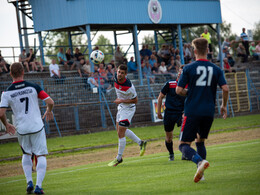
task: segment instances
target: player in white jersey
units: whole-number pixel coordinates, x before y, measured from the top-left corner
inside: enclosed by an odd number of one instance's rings
[[[117,99],[113,102],[119,105],[118,106],[117,108],[118,110],[116,118],[116,126],[119,140],[118,149],[118,154],[116,158],[111,162],[107,165],[110,166],[116,166],[123,161],[122,157],[126,144],[126,140],[125,136],[126,136],[131,139],[135,142],[140,146],[140,155],[141,157],[144,153],[146,148],[147,141],[143,141],[138,137],[129,129],[128,128],[130,125],[131,121],[136,109],[136,104],[138,100],[136,91],[134,86],[128,78],[126,77],[127,73],[127,66],[125,65],[120,65],[118,68],[117,73],[115,76],[115,83],[114,83],[117,96]]]
[[[53,115],[52,111],[54,103],[47,93],[42,90],[37,84],[31,83],[23,80],[24,74],[24,70],[22,64],[18,63],[13,63],[10,68],[10,72],[13,82],[7,89],[7,90],[2,93],[0,107],[0,118],[3,124],[5,125],[7,133],[11,134],[15,134],[15,130],[17,132],[18,140],[23,152],[22,163],[23,168],[24,172],[27,182],[27,193],[32,193],[34,189],[35,194],[43,194],[42,186],[42,182],[45,176],[47,164],[46,160],[46,156],[48,153],[46,142],[46,138],[44,126],[42,119],[46,118],[46,122],[53,119]],[[38,162],[36,167],[37,175],[37,179],[35,189],[34,188],[32,178],[32,165],[31,156],[33,152],[37,157]],[[14,117],[14,125],[7,122],[5,113],[8,107],[11,107]],[[46,113],[41,118],[41,114],[38,103],[38,98],[42,99],[47,105]]]

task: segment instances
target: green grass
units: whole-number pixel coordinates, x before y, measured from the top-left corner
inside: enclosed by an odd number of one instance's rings
[[[71,136],[52,138],[48,139],[47,142],[49,152],[58,151],[68,149],[87,147],[102,145],[111,144],[117,144],[118,140],[116,131],[105,131],[107,132],[102,132],[90,134]],[[243,128],[249,128],[253,126],[260,125],[260,114],[256,115],[241,116],[233,118],[227,118],[226,120],[220,119],[215,119],[211,129],[211,131],[218,130],[231,130],[233,131],[237,129]],[[135,128],[131,128],[140,138],[145,139],[164,138],[165,136],[163,125],[157,126],[141,127]],[[0,150],[0,159],[17,156],[21,156],[21,150],[18,143],[7,143],[1,145]],[[180,128],[175,128],[174,135],[178,137]]]
[[[260,187],[259,183],[260,179],[260,139],[256,140],[232,143],[212,146],[208,147],[208,154],[207,158],[210,163],[210,166],[205,173],[205,180],[198,183],[193,183],[193,177],[196,171],[196,167],[194,163],[180,160],[181,156],[179,152],[175,152],[175,162],[169,162],[167,153],[161,153],[150,155],[146,155],[142,157],[126,158],[123,163],[116,167],[108,167],[106,162],[48,171],[45,178],[43,186],[46,194],[141,194],[213,194],[260,194]],[[24,176],[19,176],[4,178],[0,178],[0,194],[25,194],[26,182]],[[35,182],[35,173],[33,176]]]

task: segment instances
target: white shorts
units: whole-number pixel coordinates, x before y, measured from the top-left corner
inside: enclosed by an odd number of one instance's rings
[[[133,106],[127,107],[118,106],[118,110],[116,118],[116,122],[118,122],[120,126],[127,127],[129,127],[131,123],[132,117],[133,117],[136,110],[136,106],[134,104]]]
[[[28,154],[32,154],[33,153],[37,156],[43,155],[47,155],[48,153],[46,141],[46,137],[45,130],[44,127],[40,132],[33,134],[23,135],[19,135],[18,133],[18,140],[21,147],[24,153]]]

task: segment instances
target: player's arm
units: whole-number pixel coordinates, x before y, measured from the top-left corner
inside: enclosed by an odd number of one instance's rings
[[[227,105],[229,90],[228,85],[224,84],[226,85],[222,85],[221,87],[222,89],[222,101],[221,110],[221,114],[222,114],[224,119],[226,119],[227,115]]]
[[[127,103],[131,104],[132,103],[137,104],[138,100],[137,95],[135,98],[131,99],[127,99],[125,100],[117,98],[114,102],[114,103],[118,104],[123,103]]]
[[[162,100],[165,96],[161,91],[158,97],[158,98],[157,102],[158,100],[157,108],[157,115],[159,119],[163,119],[162,118],[161,112]]]
[[[47,122],[53,119],[53,114],[52,110],[54,106],[54,100],[53,102],[52,98],[48,97],[50,98],[44,100],[47,106],[45,113],[42,118],[44,119],[45,117]]]
[[[6,108],[0,108],[0,118],[2,122],[6,128],[7,133],[11,134],[9,135],[14,135],[15,133],[15,128],[12,124],[8,123],[7,119],[6,118],[5,111],[6,113]]]
[[[181,96],[187,96],[188,89],[178,86],[176,88],[176,93]]]

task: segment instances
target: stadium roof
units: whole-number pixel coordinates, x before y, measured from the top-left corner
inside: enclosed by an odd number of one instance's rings
[[[132,29],[132,25],[137,24],[139,30],[158,30],[167,29],[171,26],[177,26],[177,24],[181,24],[183,28],[205,24],[211,24],[222,23],[221,15],[220,0],[158,0],[161,6],[162,16],[160,22],[156,24],[151,21],[148,12],[148,6],[149,0],[54,0],[46,0],[42,1],[36,0],[29,0],[30,6],[31,4],[34,24],[34,28],[36,32],[43,31],[62,30],[79,30],[78,27],[84,27],[89,24],[92,30],[121,30]]]

